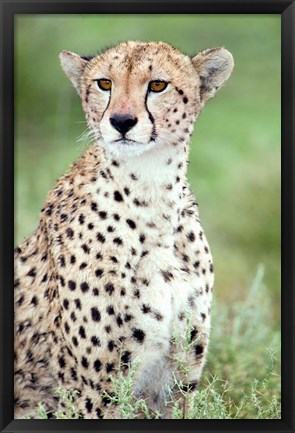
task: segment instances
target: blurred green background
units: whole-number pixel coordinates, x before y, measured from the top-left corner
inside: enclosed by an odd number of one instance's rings
[[[269,326],[278,330],[280,323],[280,63],[280,15],[20,15],[16,17],[15,52],[15,244],[19,243],[36,228],[41,208],[47,192],[86,146],[76,140],[86,128],[79,98],[59,66],[58,54],[63,48],[83,54],[93,54],[107,46],[126,40],[164,40],[192,56],[202,49],[223,46],[232,52],[236,63],[233,75],[214,100],[208,102],[196,125],[191,147],[189,179],[200,206],[200,214],[214,257],[216,275],[215,296],[228,305],[245,299],[259,264],[263,263],[265,271],[264,281],[270,301],[271,315]]]

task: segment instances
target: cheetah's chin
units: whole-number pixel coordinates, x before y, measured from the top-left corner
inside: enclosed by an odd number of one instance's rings
[[[138,156],[148,151],[152,148],[153,148],[155,143],[154,142],[150,143],[144,143],[126,140],[122,141],[109,143],[108,146],[110,153],[115,157],[120,158],[124,158],[122,159]]]

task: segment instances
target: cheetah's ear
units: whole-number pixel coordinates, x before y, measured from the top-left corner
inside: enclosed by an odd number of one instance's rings
[[[85,67],[88,62],[88,60],[75,53],[68,51],[63,50],[59,56],[61,63],[61,65],[65,73],[71,81],[79,94],[80,94],[80,78]]]
[[[209,49],[202,52],[192,58],[192,62],[200,78],[200,95],[203,102],[213,97],[218,89],[225,83],[232,73],[234,62],[233,57],[230,52],[223,48],[216,48],[212,49]]]

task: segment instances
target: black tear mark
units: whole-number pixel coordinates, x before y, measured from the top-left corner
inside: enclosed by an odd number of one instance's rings
[[[145,99],[145,107],[148,114],[149,119],[153,126],[151,135],[150,139],[150,143],[152,141],[156,141],[157,135],[155,123],[155,120],[153,116],[149,110],[147,106],[147,102],[148,96],[150,92],[148,91],[147,91]]]

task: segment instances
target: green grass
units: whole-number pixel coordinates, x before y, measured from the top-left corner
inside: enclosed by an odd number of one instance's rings
[[[275,400],[279,404],[275,407],[279,409],[281,384],[280,377],[280,330],[273,331],[274,319],[270,308],[271,302],[267,288],[264,284],[264,268],[260,265],[246,297],[229,307],[224,305],[216,300],[213,311],[212,324],[212,336],[209,349],[209,353],[205,376],[207,380],[212,376],[217,377],[228,384],[229,388],[227,392],[229,413],[231,417],[246,418],[257,418],[271,408]],[[254,400],[253,393],[256,397],[258,406],[253,405]]]

